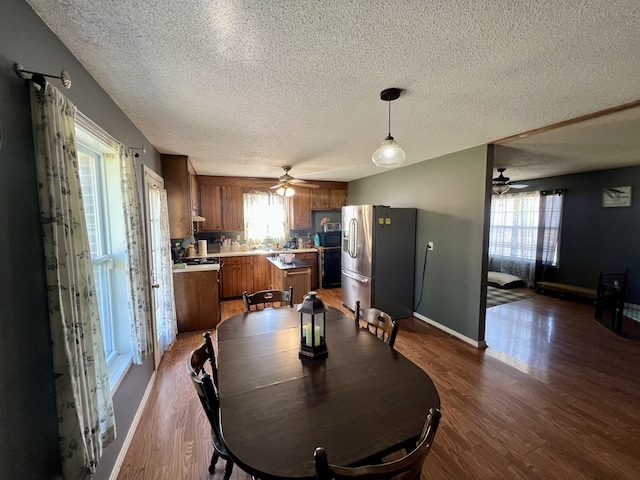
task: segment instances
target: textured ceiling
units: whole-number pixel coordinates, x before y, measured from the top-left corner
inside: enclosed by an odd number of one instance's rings
[[[306,179],[347,181],[381,172],[371,162],[371,155],[387,135],[387,104],[379,99],[379,91],[392,86],[407,89],[392,105],[391,132],[407,154],[407,165],[638,99],[640,71],[640,3],[636,0],[608,2],[583,0],[529,1],[426,0],[388,1],[335,0],[265,1],[156,0],[152,1],[28,0],[28,2],[161,153],[188,154],[198,174],[279,177],[282,165],[293,165],[292,176]]]

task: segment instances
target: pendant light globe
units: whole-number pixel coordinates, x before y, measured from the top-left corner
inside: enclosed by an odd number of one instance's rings
[[[391,101],[396,100],[400,95],[403,89],[395,88],[384,89],[380,94],[380,99],[389,103],[388,112],[388,120],[389,132],[383,143],[374,153],[372,157],[373,163],[377,166],[385,168],[397,167],[403,164],[406,159],[406,155],[391,135],[391,130],[390,126],[391,120]]]
[[[389,168],[402,165],[406,159],[406,154],[398,145],[396,141],[391,136],[387,136],[381,146],[374,152],[372,159],[373,163],[377,166],[385,168]]]

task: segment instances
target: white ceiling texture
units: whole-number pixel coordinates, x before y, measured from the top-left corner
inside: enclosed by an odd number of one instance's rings
[[[639,99],[640,78],[640,4],[637,0],[604,1],[578,0],[430,0],[385,1],[381,0],[213,0],[117,0],[97,2],[93,0],[27,0],[32,7],[160,152],[188,155],[198,174],[271,177],[282,175],[281,165],[293,165],[292,176],[309,180],[349,181],[382,171],[371,163],[371,155],[386,137],[388,105],[379,98],[380,90],[396,86],[407,90],[391,106],[391,133],[407,154],[407,165]],[[509,176],[526,178],[541,174],[528,162],[528,172],[515,164]]]

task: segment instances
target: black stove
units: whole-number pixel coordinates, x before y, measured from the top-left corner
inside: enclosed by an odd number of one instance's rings
[[[184,262],[187,265],[198,265],[215,264],[219,264],[220,262],[220,258],[218,257],[199,257],[195,258],[191,257],[193,258],[186,258]]]

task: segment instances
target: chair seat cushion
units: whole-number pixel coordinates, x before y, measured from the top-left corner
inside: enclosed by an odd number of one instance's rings
[[[501,288],[511,288],[515,286],[520,285],[524,283],[522,279],[514,275],[502,272],[488,271],[488,285],[495,286]]]

